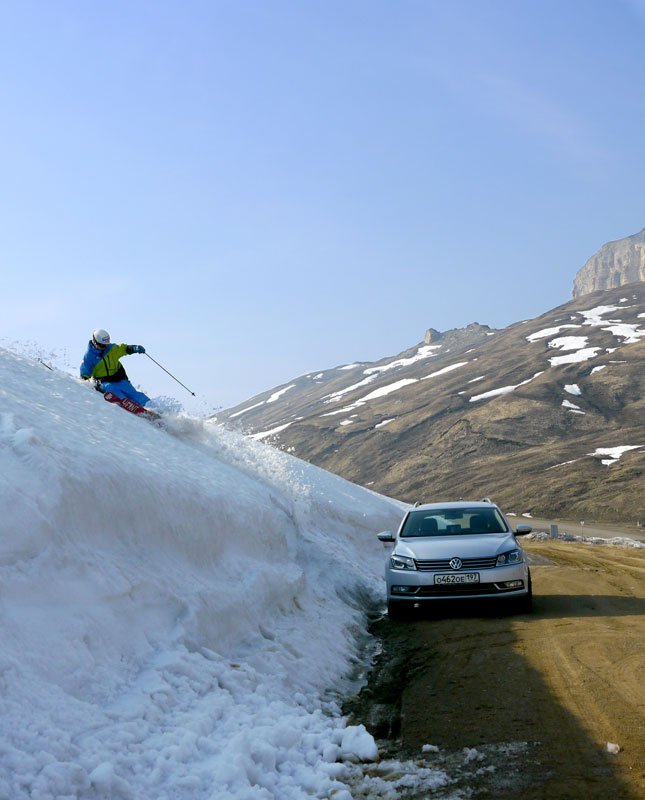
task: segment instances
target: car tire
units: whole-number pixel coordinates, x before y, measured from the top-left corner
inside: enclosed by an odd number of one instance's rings
[[[405,620],[409,615],[409,609],[405,602],[393,601],[388,601],[387,606],[389,620]]]

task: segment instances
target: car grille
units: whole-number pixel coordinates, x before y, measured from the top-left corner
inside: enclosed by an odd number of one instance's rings
[[[517,591],[517,589],[513,589],[501,588],[498,584],[492,583],[481,583],[477,584],[441,585],[421,586],[415,596],[418,597],[460,597],[470,595],[488,595],[503,594],[508,592]]]
[[[495,568],[497,561],[497,555],[492,557],[470,558],[466,558],[462,559],[462,569],[466,570],[479,569],[486,569]],[[445,570],[452,571],[450,564],[450,559],[438,559],[434,560],[415,560],[418,571],[443,571]]]

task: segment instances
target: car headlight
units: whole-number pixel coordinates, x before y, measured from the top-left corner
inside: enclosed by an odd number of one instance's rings
[[[409,557],[397,555],[392,555],[390,559],[391,568],[395,570],[416,570],[416,565],[414,559]]]
[[[516,564],[523,562],[523,555],[521,550],[517,549],[514,549],[501,554],[497,558],[496,566],[500,566]]]

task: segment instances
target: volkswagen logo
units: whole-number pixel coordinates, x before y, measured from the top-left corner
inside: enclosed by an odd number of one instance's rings
[[[456,557],[455,557],[450,560],[449,565],[453,570],[458,570],[462,568],[462,562],[460,558]]]

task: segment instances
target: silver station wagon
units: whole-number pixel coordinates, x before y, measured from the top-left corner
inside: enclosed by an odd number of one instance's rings
[[[377,534],[382,542],[393,542],[394,546],[385,568],[388,613],[391,618],[400,618],[407,612],[441,599],[479,601],[490,598],[507,601],[507,608],[521,612],[530,612],[532,602],[531,576],[526,556],[515,537],[531,533],[531,526],[521,524],[513,531],[506,517],[494,503],[485,500],[477,502],[462,501],[446,503],[418,505],[407,512],[396,535],[388,531]]]

